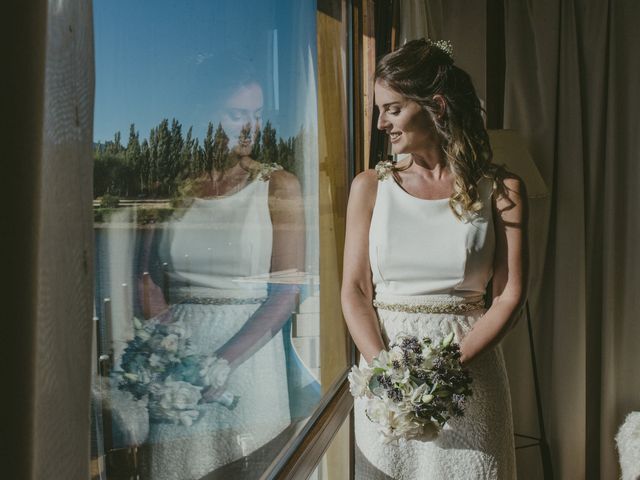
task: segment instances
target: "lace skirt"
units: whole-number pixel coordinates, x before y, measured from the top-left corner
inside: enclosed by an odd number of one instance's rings
[[[510,393],[502,351],[499,346],[474,359],[469,368],[473,381],[472,386],[473,394],[468,400],[464,417],[450,420],[434,441],[410,440],[398,443],[384,444],[373,423],[365,416],[365,401],[356,398],[354,405],[356,446],[356,479],[361,480],[488,480],[512,480],[516,478],[515,454]],[[486,310],[474,306],[473,310],[459,313],[460,308],[452,308],[457,313],[434,313],[412,312],[426,308],[408,308],[403,311],[388,310],[379,307],[377,311],[384,339],[387,344],[392,343],[397,335],[401,333],[423,337],[428,335],[435,343],[454,331],[455,342],[460,342]],[[444,295],[403,297],[379,295],[376,300],[387,305],[401,306],[430,305],[454,305],[473,301]],[[361,357],[361,365],[366,361]]]

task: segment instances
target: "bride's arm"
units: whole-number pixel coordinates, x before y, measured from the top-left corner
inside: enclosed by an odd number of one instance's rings
[[[285,171],[277,171],[272,173],[269,186],[269,207],[273,229],[273,242],[271,262],[271,271],[275,272],[290,269],[304,270],[304,212],[299,182],[295,176]],[[268,298],[247,321],[242,328],[217,351],[216,355],[227,360],[233,370],[249,358],[280,331],[295,309],[299,287],[295,285],[280,285],[276,284],[271,286]]]
[[[369,230],[377,189],[378,177],[374,170],[368,170],[358,175],[353,182],[348,202],[341,296],[344,317],[350,333],[358,349],[368,363],[385,347],[382,337],[376,313],[373,306],[373,291],[372,276],[369,259]]]
[[[470,362],[480,354],[496,345],[508,331],[516,320],[525,301],[528,275],[528,251],[527,230],[528,212],[526,188],[521,179],[510,174],[504,181],[505,193],[494,199],[494,223],[496,239],[493,282],[493,303],[487,311],[476,323],[461,343],[461,361],[466,364]]]

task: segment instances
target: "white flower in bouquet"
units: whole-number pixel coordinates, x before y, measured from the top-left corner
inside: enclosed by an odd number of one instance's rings
[[[152,375],[148,369],[142,368],[138,370],[138,382],[142,384],[147,384],[151,383],[152,379]]]
[[[161,409],[153,404],[150,405],[153,418],[169,422],[177,425],[181,424],[188,427],[192,425],[199,418],[200,412],[197,410],[187,410],[165,409]]]
[[[198,415],[197,405],[201,398],[201,388],[184,381],[176,381],[167,379],[164,383],[157,383],[150,386],[151,400],[149,405],[151,414],[154,418],[171,421],[174,423],[182,423],[185,425],[191,425]]]
[[[163,366],[163,360],[161,356],[155,353],[152,353],[149,358],[149,365],[154,368],[159,368]]]
[[[391,362],[391,357],[389,351],[383,350],[378,355],[378,356],[373,359],[371,365],[374,369],[381,368],[385,370],[390,366]]]
[[[417,421],[410,411],[404,410],[401,405],[392,401],[388,398],[381,398],[375,397],[368,400],[366,409],[367,415],[371,421],[377,424],[377,428],[386,444],[399,438],[406,438],[417,437],[422,433],[423,427],[421,423]]]
[[[179,339],[178,335],[172,333],[163,338],[160,343],[160,346],[169,352],[177,352],[179,344]]]
[[[201,387],[196,386],[184,381],[167,380],[162,384],[155,384],[151,389],[155,399],[163,408],[174,408],[180,410],[195,408],[200,400],[201,396]]]
[[[404,353],[402,349],[399,345],[394,345],[389,351],[389,362],[390,364],[394,364],[396,362],[401,362],[403,359]]]
[[[349,383],[350,381],[350,392],[355,397],[360,397],[364,396],[371,397],[372,395],[368,387],[370,381],[373,373],[372,369],[366,366],[358,369],[352,369],[348,375]]]
[[[208,356],[203,362],[199,373],[205,386],[210,386],[214,388],[219,388],[225,385],[230,372],[229,364],[227,360],[222,358],[218,358],[214,356]]]

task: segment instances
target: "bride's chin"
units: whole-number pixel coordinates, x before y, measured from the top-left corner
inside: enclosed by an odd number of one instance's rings
[[[391,150],[392,154],[402,154],[407,153],[403,147],[401,145],[397,144],[391,144]]]
[[[249,146],[235,146],[231,151],[232,155],[242,158],[242,157],[246,157],[251,155],[252,149],[252,145],[247,145]]]

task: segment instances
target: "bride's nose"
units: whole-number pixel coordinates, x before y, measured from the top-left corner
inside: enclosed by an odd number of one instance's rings
[[[386,117],[385,113],[384,112],[379,114],[377,122],[377,128],[380,130],[387,130],[391,124],[390,123]]]

